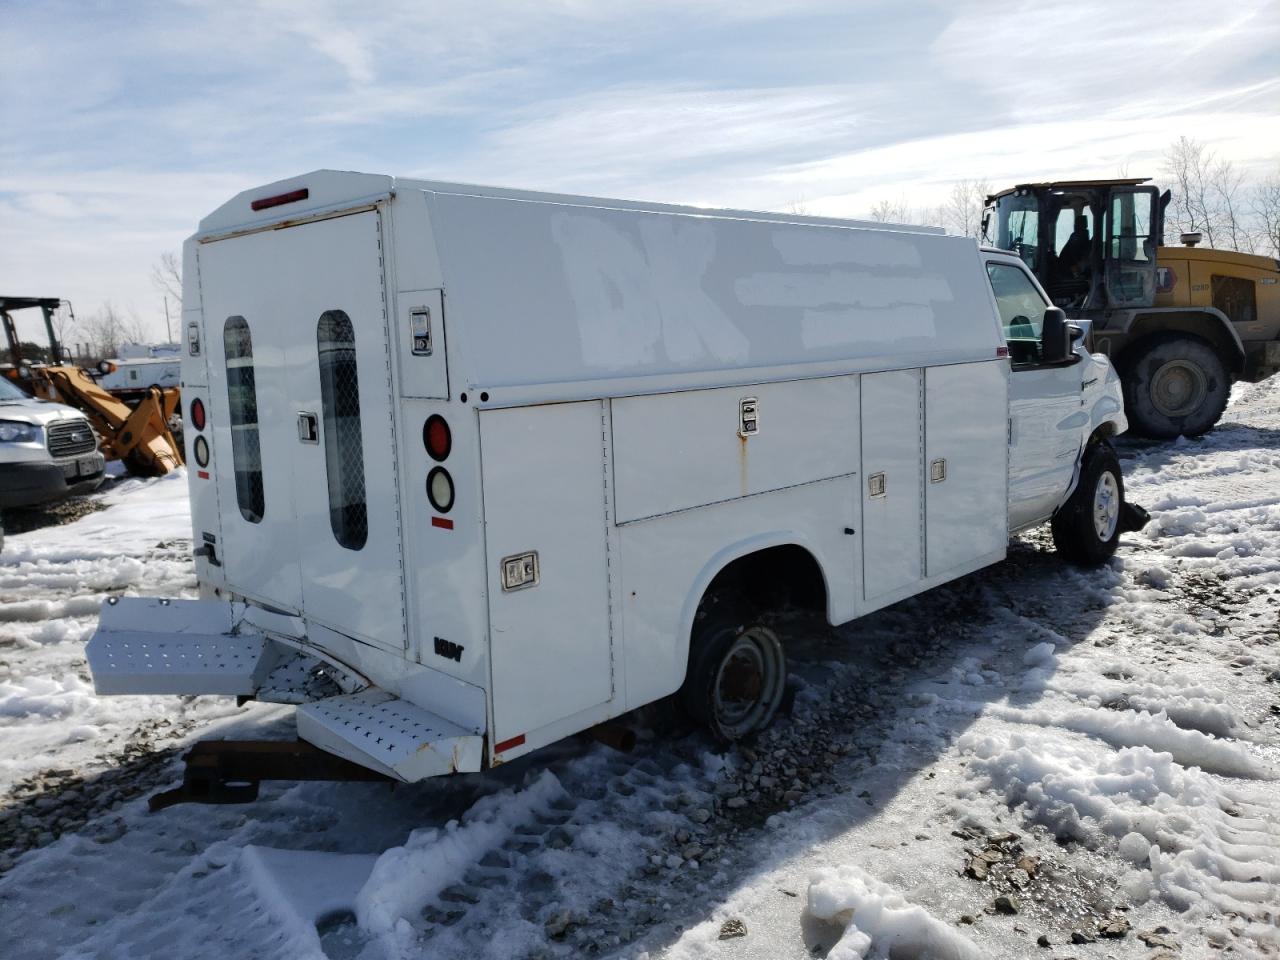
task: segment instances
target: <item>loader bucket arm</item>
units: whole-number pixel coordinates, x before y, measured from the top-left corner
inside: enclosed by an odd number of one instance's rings
[[[182,452],[168,425],[169,418],[179,409],[179,391],[152,386],[145,397],[133,408],[98,385],[87,372],[77,367],[61,366],[40,369],[49,398],[74,406],[86,415],[102,439],[102,451],[107,459],[123,460],[131,473],[138,476],[158,476],[166,474],[184,463]]]

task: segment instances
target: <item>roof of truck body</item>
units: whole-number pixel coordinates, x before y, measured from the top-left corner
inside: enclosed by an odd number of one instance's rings
[[[255,228],[261,225],[313,215],[327,208],[373,200],[398,190],[413,189],[446,194],[553,203],[609,209],[626,209],[709,217],[770,221],[929,234],[945,234],[942,227],[890,223],[774,212],[705,207],[530,190],[321,169],[306,174],[243,191],[200,220],[197,237],[204,238],[212,234]],[[302,200],[254,211],[252,202],[300,190],[307,189],[310,195]]]

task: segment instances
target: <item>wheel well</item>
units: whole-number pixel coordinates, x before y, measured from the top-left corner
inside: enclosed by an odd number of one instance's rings
[[[785,544],[767,548],[736,558],[719,571],[708,585],[699,604],[700,611],[730,596],[745,597],[767,608],[790,605],[823,613],[827,610],[827,587],[820,564],[808,550],[796,544]]]
[[[1170,334],[1176,334],[1195,337],[1210,345],[1220,357],[1229,371],[1239,373],[1243,368],[1244,358],[1237,344],[1219,320],[1212,315],[1193,311],[1185,313],[1174,313],[1138,316],[1129,331],[1129,341],[1114,359],[1118,368],[1123,369],[1138,357],[1157,338]]]

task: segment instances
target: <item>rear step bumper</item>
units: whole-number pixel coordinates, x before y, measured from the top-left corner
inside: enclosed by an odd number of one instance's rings
[[[99,625],[85,650],[98,694],[219,694],[298,704],[298,736],[328,752],[396,780],[410,782],[450,773],[479,771],[483,761],[483,737],[379,688],[333,662],[279,641],[242,622],[243,605],[211,600],[166,600],[151,598],[114,598],[103,604]]]

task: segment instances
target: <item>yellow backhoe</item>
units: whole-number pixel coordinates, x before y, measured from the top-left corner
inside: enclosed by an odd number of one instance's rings
[[[3,373],[34,396],[76,407],[87,417],[100,438],[100,448],[107,460],[120,459],[132,475],[139,476],[161,476],[183,464],[182,446],[170,429],[169,422],[179,412],[180,396],[176,388],[151,387],[132,405],[101,388],[87,371],[69,362],[69,351],[59,343],[52,323],[54,313],[64,301],[54,298],[0,297],[0,314],[8,342],[11,364]],[[24,356],[11,311],[38,307],[42,312],[49,342],[48,363],[29,363]]]

